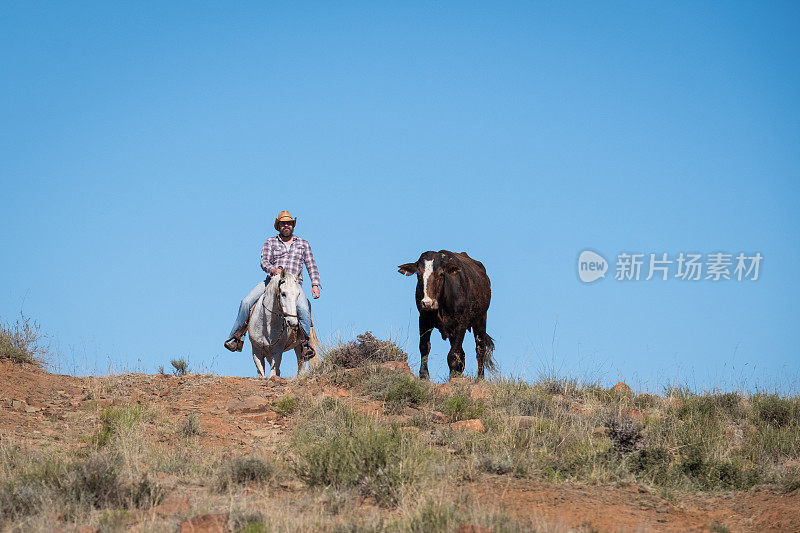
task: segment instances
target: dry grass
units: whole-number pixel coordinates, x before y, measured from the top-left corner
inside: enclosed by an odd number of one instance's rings
[[[83,521],[93,510],[124,509],[148,509],[162,501],[165,491],[158,483],[154,482],[146,475],[134,476],[125,466],[123,458],[118,454],[104,451],[92,453],[84,457],[76,457],[68,459],[36,456],[19,460],[19,449],[6,447],[3,454],[4,466],[3,482],[0,486],[0,525],[15,525],[26,530],[28,522],[36,522],[42,519],[41,515],[56,512],[68,519]]]
[[[466,522],[499,531],[557,531],[558,526],[520,521],[507,514],[501,506],[473,500],[459,489],[492,476],[590,484],[636,483],[659,491],[736,491],[764,485],[788,491],[800,488],[800,472],[796,466],[800,453],[800,399],[767,394],[705,393],[669,389],[665,395],[616,394],[594,384],[552,378],[533,383],[500,378],[485,382],[462,382],[442,393],[439,387],[403,373],[370,366],[371,357],[366,355],[358,369],[345,371],[329,360],[330,374],[315,373],[272,404],[290,429],[270,442],[270,447],[202,449],[199,445],[208,432],[193,412],[176,416],[164,408],[140,404],[91,407],[85,414],[84,448],[33,453],[5,439],[0,440],[0,530],[44,531],[84,524],[111,532],[135,526],[142,530],[175,529],[180,520],[208,512],[227,513],[234,531],[453,531]],[[188,499],[189,509],[167,518],[146,510],[178,494]],[[350,396],[338,399],[305,392],[304,384],[349,388]],[[110,378],[94,383],[94,396],[121,388],[125,381]],[[450,423],[480,417],[485,432],[459,431]],[[377,414],[362,410],[370,399],[384,403],[384,411]],[[383,350],[376,360],[391,352],[383,341],[367,341]],[[156,438],[167,431],[179,438],[161,442]]]

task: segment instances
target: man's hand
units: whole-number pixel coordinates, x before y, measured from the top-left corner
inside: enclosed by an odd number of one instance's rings
[[[312,287],[312,295],[314,299],[318,299],[320,296],[320,291],[319,286],[316,286],[316,285]]]
[[[270,269],[270,274],[274,276],[276,275],[280,275],[281,269],[277,267]]]

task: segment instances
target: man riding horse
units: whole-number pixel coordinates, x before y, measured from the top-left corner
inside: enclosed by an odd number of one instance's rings
[[[274,226],[279,233],[267,239],[262,247],[261,260],[261,267],[267,274],[266,280],[259,283],[242,299],[236,319],[229,338],[223,345],[232,352],[243,351],[243,337],[247,331],[247,324],[251,309],[263,293],[272,276],[280,275],[281,269],[296,276],[298,282],[302,287],[302,265],[305,264],[312,284],[312,295],[314,299],[319,298],[321,285],[318,269],[309,242],[293,234],[297,218],[292,218],[288,211],[281,211],[276,218]],[[312,323],[309,301],[301,287],[297,303],[297,315],[302,336],[303,357],[310,360],[315,354],[309,341]]]

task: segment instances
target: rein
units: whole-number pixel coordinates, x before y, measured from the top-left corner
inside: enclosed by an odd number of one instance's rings
[[[276,312],[271,309],[268,310],[273,314],[277,316],[286,316],[298,318],[296,314],[292,314],[281,311],[280,313]]]
[[[278,306],[281,310],[280,312],[276,312],[271,308],[266,309],[271,313],[276,316],[283,317],[287,317],[285,316],[297,318],[299,317],[295,314],[288,313],[283,311],[278,294],[276,292],[274,300],[277,300]],[[286,323],[284,320],[283,324],[282,331],[286,329]],[[274,302],[272,307],[275,307]],[[280,288],[280,282],[279,285]]]
[[[293,317],[298,318],[296,314],[286,313],[283,310],[280,299],[280,290],[278,286],[276,291],[265,291],[262,297],[261,307],[265,312],[264,336],[263,341],[265,346],[272,346],[281,341],[282,338],[286,339],[287,331],[293,329],[288,323],[285,317]],[[280,319],[280,327],[275,323],[275,319],[269,319],[270,315]]]

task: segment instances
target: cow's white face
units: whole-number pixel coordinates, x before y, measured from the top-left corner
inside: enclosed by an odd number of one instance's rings
[[[439,301],[443,291],[446,274],[455,275],[461,270],[455,265],[445,261],[444,255],[433,252],[424,252],[417,262],[405,264],[399,267],[399,272],[409,276],[416,273],[418,279],[417,290],[417,296],[420,308],[425,311],[435,311],[439,309]]]
[[[435,281],[434,276],[433,260],[423,260],[422,272],[419,275],[423,287],[421,305],[424,310],[434,310],[438,309],[438,292],[434,292]]]

